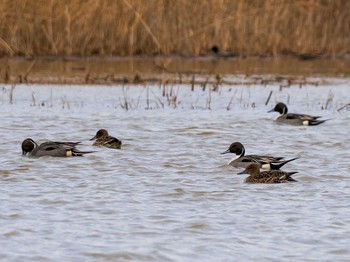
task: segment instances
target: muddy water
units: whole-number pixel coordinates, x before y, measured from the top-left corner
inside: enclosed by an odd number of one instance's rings
[[[113,84],[125,82],[147,83],[157,81],[176,81],[178,82],[192,80],[193,76],[197,80],[199,76],[216,75],[224,76],[241,74],[246,76],[257,75],[309,76],[349,76],[350,72],[350,59],[328,59],[300,60],[292,57],[270,58],[224,59],[211,56],[206,57],[194,58],[171,57],[163,58],[149,58],[141,57],[119,58],[118,57],[104,58],[50,58],[22,59],[24,58],[0,59],[0,81],[12,83],[38,83],[69,84]]]
[[[4,86],[0,97],[2,145],[0,149],[0,245],[0,257],[5,261],[227,261],[233,260],[248,261],[349,261],[350,218],[349,121],[349,108],[338,109],[350,102],[349,81],[342,79],[321,79],[324,84],[320,86],[294,86],[282,89],[278,86],[221,86],[216,93],[197,87],[192,92],[190,86],[174,86],[163,91],[157,87],[79,86],[16,85],[10,98],[10,86]],[[269,154],[301,158],[286,165],[285,171],[299,171],[295,176],[299,183],[272,185],[249,185],[243,183],[244,177],[235,174],[241,170],[227,166],[230,155],[219,155],[234,141],[241,141],[249,154]],[[27,137],[38,139],[82,141],[81,149],[96,149],[95,153],[83,157],[59,159],[53,158],[32,159],[21,156],[20,143]],[[277,115],[266,113],[278,101],[288,102],[289,111],[315,114],[331,120],[317,127],[301,127],[278,125],[273,120]],[[105,128],[124,142],[122,150],[93,148],[89,140],[99,128]],[[268,105],[264,104],[272,90],[272,95]]]

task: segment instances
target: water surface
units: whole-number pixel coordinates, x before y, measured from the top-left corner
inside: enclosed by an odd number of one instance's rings
[[[350,220],[349,137],[349,108],[338,109],[350,102],[349,81],[342,79],[322,79],[326,84],[319,86],[294,86],[282,89],[278,86],[222,86],[215,92],[196,87],[194,91],[187,85],[169,87],[164,91],[157,86],[148,87],[20,85],[16,86],[10,99],[10,86],[3,87],[0,99],[2,145],[0,149],[0,195],[2,203],[0,209],[0,257],[5,261],[146,261],[326,261],[349,261]],[[243,183],[244,177],[235,174],[241,170],[227,166],[230,155],[219,155],[234,141],[242,141],[248,154],[266,154],[279,155],[289,158],[300,156],[300,159],[287,164],[283,170],[300,172],[294,176],[298,183],[272,185],[264,184],[251,185]],[[94,154],[73,158],[27,158],[21,156],[21,142],[28,137],[35,139],[82,141],[81,149],[96,150]],[[278,125],[273,120],[277,115],[265,113],[278,101],[287,102],[290,111],[320,115],[331,120],[317,127],[301,127]],[[104,128],[123,141],[122,150],[94,148],[89,140],[99,128]],[[272,90],[272,95],[268,105],[264,104]]]
[[[114,84],[124,82],[142,83],[167,81],[184,82],[202,77],[206,78],[213,75],[225,78],[235,75],[243,75],[247,77],[258,75],[262,76],[271,75],[289,77],[293,82],[293,78],[303,76],[328,76],[337,77],[350,76],[350,59],[322,59],[302,60],[291,57],[281,57],[269,58],[251,57],[243,59],[235,58],[218,58],[214,56],[209,56],[190,58],[172,56],[170,57],[105,57],[101,58],[95,57],[88,58],[72,57],[65,58],[49,57],[27,59],[21,58],[0,59],[0,66],[4,72],[0,76],[0,81],[8,83],[41,83],[64,84]]]

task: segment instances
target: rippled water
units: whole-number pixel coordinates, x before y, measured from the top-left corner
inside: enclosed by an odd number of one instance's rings
[[[349,82],[341,79],[326,79],[331,83],[320,86],[289,87],[281,89],[277,86],[223,86],[216,93],[198,87],[192,92],[189,86],[176,86],[165,90],[166,98],[159,87],[83,86],[15,86],[10,104],[10,86],[4,86],[0,97],[2,145],[0,149],[0,194],[1,198],[0,217],[0,258],[10,261],[163,261],[349,261],[350,220],[349,127],[349,109],[335,110],[350,102]],[[230,155],[220,155],[234,140],[245,144],[247,154],[270,154],[301,158],[286,165],[284,170],[300,172],[294,176],[300,183],[271,185],[265,184],[243,184],[244,176],[235,175],[240,170],[227,166]],[[27,137],[56,140],[83,141],[82,149],[97,149],[96,153],[79,158],[46,158],[32,159],[21,156],[20,143]],[[288,101],[289,111],[321,115],[333,119],[318,127],[300,127],[279,125],[272,121],[277,114],[266,114],[276,101]],[[122,150],[93,148],[89,140],[99,128],[104,128],[124,142]],[[326,110],[321,110],[329,97],[333,97]],[[274,91],[269,104],[264,106],[270,91]]]

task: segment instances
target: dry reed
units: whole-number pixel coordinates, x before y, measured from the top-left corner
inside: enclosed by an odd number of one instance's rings
[[[36,106],[35,92],[32,92],[32,102],[31,106]]]
[[[239,89],[236,89],[229,102],[229,103],[226,108],[228,111],[231,109],[231,105],[236,94],[238,90]]]
[[[344,105],[337,109],[338,113],[339,112],[344,109],[348,107],[350,107],[350,103],[348,103]]]
[[[10,89],[9,96],[9,103],[12,104],[13,104],[13,93],[16,86],[15,84],[12,84]]]
[[[269,105],[268,104],[272,95],[273,91],[271,90],[267,99],[265,103],[265,105]]]
[[[332,105],[334,98],[334,92],[333,94],[332,90],[330,90],[327,97],[326,102],[324,107],[321,108],[325,110],[326,110],[330,108]]]
[[[346,0],[249,0],[175,0],[124,0],[120,1],[108,0],[73,0],[69,1],[53,0],[24,1],[19,0],[2,0],[0,4],[0,56],[21,56],[71,55],[80,56],[103,55],[123,56],[144,55],[168,55],[175,54],[189,56],[206,55],[212,45],[217,44],[222,50],[233,51],[242,56],[249,55],[268,55],[293,54],[342,55],[350,53],[350,1]]]

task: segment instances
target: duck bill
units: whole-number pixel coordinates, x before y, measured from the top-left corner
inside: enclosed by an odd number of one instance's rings
[[[96,139],[96,134],[93,138],[89,139],[91,141]]]
[[[26,153],[23,149],[22,152],[22,156],[26,155]]]
[[[225,154],[230,153],[230,150],[229,149],[225,151],[220,154]]]
[[[246,170],[244,170],[238,173],[236,174],[239,175],[246,174]]]
[[[274,112],[275,111],[274,108],[268,111],[266,112],[269,113]]]

